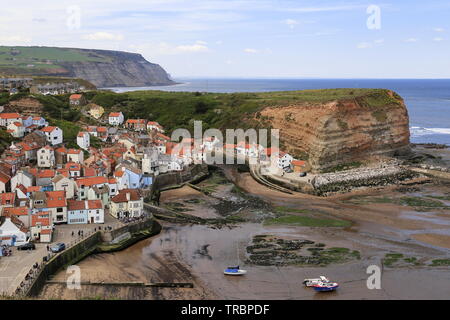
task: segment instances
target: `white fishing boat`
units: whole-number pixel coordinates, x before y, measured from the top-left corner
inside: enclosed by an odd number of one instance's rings
[[[235,276],[241,276],[246,274],[247,272],[247,271],[240,268],[239,265],[239,261],[240,261],[239,257],[239,253],[238,244],[236,246],[237,253],[237,257],[238,265],[236,266],[228,267],[224,270],[224,274],[226,275]]]
[[[325,283],[330,282],[330,280],[324,276],[320,276],[319,278],[305,279],[303,280],[302,284],[308,287],[312,287],[320,283]]]

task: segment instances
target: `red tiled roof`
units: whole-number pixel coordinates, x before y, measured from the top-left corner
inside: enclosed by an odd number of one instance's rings
[[[101,200],[68,200],[67,202],[69,211],[92,209],[103,209],[103,206]]]
[[[63,207],[67,206],[65,191],[47,191],[49,192],[45,192],[47,199],[47,207],[52,208],[59,207]]]
[[[12,215],[21,216],[28,215],[30,211],[31,210],[27,207],[5,207],[4,209],[3,207],[2,215],[6,217],[10,217]]]
[[[127,194],[131,195],[130,196],[130,201],[137,201],[141,199],[142,198],[138,190],[136,189],[124,189],[118,192],[120,193],[118,194],[112,198],[110,200],[116,203],[128,202],[127,198]]]
[[[70,171],[81,171],[81,165],[78,163],[73,162],[69,162],[65,164],[65,169],[69,170]]]
[[[2,205],[6,205],[8,204],[13,205],[15,200],[15,193],[1,193],[0,196],[0,204]]]
[[[70,100],[77,100],[81,98],[82,98],[82,94],[73,94],[70,96]]]
[[[108,179],[106,177],[100,176],[99,177],[95,177],[83,178],[77,179],[76,182],[78,186],[84,185],[85,186],[90,186],[108,183]]]
[[[11,178],[11,177],[1,172],[0,173],[0,182],[1,182],[5,184],[12,179]]]
[[[119,117],[121,113],[122,112],[111,112],[109,115],[109,117]]]
[[[307,163],[305,161],[299,160],[293,160],[292,163],[294,166],[303,166]]]
[[[76,149],[69,149],[67,152],[67,154],[78,154],[82,153],[82,150]]]
[[[46,132],[50,132],[54,131],[57,127],[53,126],[48,126],[43,128],[39,131]]]
[[[50,226],[50,217],[47,217],[45,218],[39,215],[35,215],[35,214],[31,216],[31,224],[32,226],[36,226],[39,224],[42,226]],[[45,230],[41,230],[41,232],[43,231]],[[51,230],[50,228],[49,230]]]
[[[16,119],[21,118],[20,114],[16,113],[0,113],[0,119]]]

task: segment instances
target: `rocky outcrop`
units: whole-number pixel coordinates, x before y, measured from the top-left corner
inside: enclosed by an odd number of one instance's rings
[[[282,148],[299,158],[307,158],[313,171],[321,171],[355,162],[373,159],[377,157],[394,156],[409,152],[409,121],[407,109],[402,99],[392,91],[386,90],[378,90],[365,97],[346,98],[341,100],[329,101],[325,103],[306,102],[290,103],[285,105],[266,107],[260,111],[259,119],[265,119],[265,124],[270,127],[280,129],[280,139]]]
[[[341,172],[329,173],[318,175],[311,181],[314,188],[314,194],[322,196],[329,193],[342,192],[349,192],[359,187],[369,187],[384,186],[393,184],[397,184],[402,181],[418,178],[419,174],[393,163],[388,165],[384,164],[376,167],[364,168],[355,169]]]

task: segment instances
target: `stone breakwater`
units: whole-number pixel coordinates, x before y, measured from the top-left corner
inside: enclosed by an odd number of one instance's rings
[[[390,164],[388,165],[381,165],[377,167],[363,168],[354,169],[340,172],[327,173],[316,176],[311,182],[314,188],[314,192],[316,195],[323,196],[330,193],[343,192],[349,192],[358,187],[367,187],[384,186],[399,183],[397,182],[408,180],[419,177],[420,174],[395,164]]]

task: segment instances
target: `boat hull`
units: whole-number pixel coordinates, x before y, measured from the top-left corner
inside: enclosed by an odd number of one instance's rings
[[[226,275],[235,276],[241,276],[246,274],[248,272],[245,270],[239,270],[237,271],[224,271],[225,276]]]
[[[335,286],[314,286],[314,290],[318,292],[324,292],[335,291],[339,286],[337,285]]]

